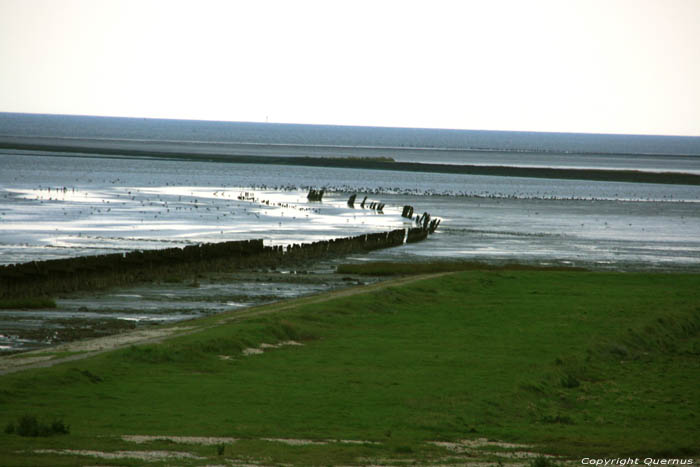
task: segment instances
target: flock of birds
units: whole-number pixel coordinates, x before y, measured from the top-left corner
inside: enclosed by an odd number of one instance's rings
[[[258,233],[272,226],[297,229],[312,216],[324,214],[332,215],[338,211],[322,210],[335,205],[309,201],[303,197],[285,193],[281,197],[271,189],[243,191],[223,188],[214,189],[178,187],[143,187],[105,186],[94,189],[72,186],[51,187],[40,186],[33,189],[4,193],[5,198],[11,197],[38,205],[40,209],[17,208],[12,219],[17,220],[18,215],[38,226],[50,224],[55,232],[60,232],[62,246],[71,243],[69,238],[80,238],[80,245],[87,245],[87,239],[95,239],[97,244],[107,239],[124,241],[151,242],[164,240],[191,243],[195,240],[216,241],[215,234],[220,239],[238,239],[247,226]],[[351,219],[345,216],[339,222],[354,222],[358,216],[353,215]],[[118,185],[120,180],[112,180],[109,184]],[[134,245],[123,245],[127,249]],[[52,246],[50,239],[46,246]]]

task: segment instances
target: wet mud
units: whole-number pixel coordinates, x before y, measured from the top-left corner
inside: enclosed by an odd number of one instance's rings
[[[31,310],[0,310],[0,355],[39,349],[65,343],[122,333],[159,324],[177,322],[287,299],[374,282],[380,279],[316,271],[313,264],[306,263],[301,269],[265,269],[241,271],[232,273],[212,272],[178,280],[158,281],[126,287],[114,287],[100,291],[86,291],[63,294],[56,298],[56,308]]]
[[[81,290],[91,290],[157,280],[164,277],[191,276],[208,271],[233,271],[254,267],[273,267],[288,266],[326,257],[369,251],[403,245],[407,237],[413,242],[425,239],[428,232],[421,228],[411,228],[305,243],[271,246],[264,245],[262,239],[235,241],[187,246],[183,248],[172,248],[40,261],[0,266],[0,298],[44,296]]]

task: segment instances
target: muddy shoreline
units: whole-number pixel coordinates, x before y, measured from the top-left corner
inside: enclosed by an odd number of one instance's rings
[[[26,298],[31,299],[41,296],[58,296],[58,307],[54,309],[12,309],[0,311],[0,352],[9,353],[95,337],[120,333],[153,324],[182,321],[248,307],[364,283],[364,279],[327,275],[309,274],[307,268],[320,260],[397,246],[423,240],[428,236],[429,230],[417,227],[283,246],[265,246],[262,239],[192,245],[186,247],[40,261],[0,266],[0,299]]]
[[[177,282],[158,280],[133,285],[56,295],[56,308],[0,310],[0,344],[5,343],[8,348],[0,351],[0,356],[50,347],[63,344],[139,330],[157,329],[159,325],[182,322],[223,313],[243,312],[249,308],[382,281],[383,277],[370,277],[319,271],[310,263],[297,268],[245,270],[227,273],[217,272],[200,273]]]
[[[302,304],[323,302],[338,297],[347,296],[396,285],[413,282],[424,278],[437,277],[443,273],[394,278],[378,277],[373,278],[359,277],[337,274],[302,274],[297,276],[278,272],[247,271],[240,274],[265,282],[274,277],[284,280],[299,281],[329,281],[333,283],[323,292],[297,295],[293,297],[281,297],[272,302],[255,304],[241,309],[217,314],[216,321],[198,320],[194,316],[192,320],[160,325],[138,325],[132,330],[124,329],[92,336],[86,335],[60,341],[55,341],[36,347],[18,352],[0,352],[0,375],[30,368],[53,366],[58,363],[80,359],[111,350],[139,344],[159,342],[170,337],[197,332],[218,324],[286,310]],[[224,277],[213,275],[212,280],[221,281]]]
[[[178,248],[133,251],[128,253],[120,253],[38,261],[0,266],[0,299],[27,298],[84,290],[102,289],[112,286],[121,286],[171,277],[193,277],[204,272],[236,271],[253,267],[276,267],[331,257],[392,247],[424,240],[428,234],[428,230],[416,227],[308,243],[292,244],[285,247],[264,245],[262,239],[199,244]]]
[[[459,174],[516,177],[624,182],[662,184],[700,185],[700,175],[684,173],[664,172],[646,172],[634,170],[580,169],[572,168],[554,168],[448,164],[388,161],[379,159],[330,156],[318,156],[314,157],[294,155],[285,156],[273,155],[256,155],[239,151],[229,152],[224,148],[218,151],[208,148],[193,150],[158,147],[149,148],[143,145],[136,147],[124,147],[94,144],[94,142],[65,144],[36,142],[28,138],[5,138],[0,144],[0,149],[41,151],[79,154],[95,154],[124,157],[185,160],[234,163],[366,169],[413,172]]]

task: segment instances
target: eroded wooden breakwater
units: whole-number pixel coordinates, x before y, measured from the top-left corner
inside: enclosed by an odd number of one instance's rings
[[[425,239],[428,233],[424,228],[402,229],[286,246],[265,246],[262,239],[203,244],[184,247],[59,259],[0,266],[0,298],[32,297],[166,279],[172,277],[185,277],[205,271],[233,271],[247,268],[280,266],[337,255],[343,255],[396,246]]]

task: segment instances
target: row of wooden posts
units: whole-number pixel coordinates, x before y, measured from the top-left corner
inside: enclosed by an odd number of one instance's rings
[[[403,206],[402,217],[413,220],[417,227],[421,228],[431,234],[436,231],[441,221],[439,218],[431,218],[430,214],[425,212],[420,216],[416,215],[414,219],[414,208],[409,205]],[[360,208],[366,208],[382,213],[386,203],[382,203],[375,201],[371,201],[367,204],[367,195],[363,199],[359,204]],[[310,189],[307,198],[311,201],[321,201],[324,194],[324,190]],[[348,199],[347,206],[354,209],[357,198],[357,194],[352,194]]]
[[[367,204],[367,196],[365,196],[360,204],[360,208],[364,208],[366,207],[369,209],[374,210],[378,212],[383,212],[384,206],[385,208],[385,203],[375,202],[377,201],[371,201]],[[356,194],[352,194],[348,199],[347,204],[350,208],[355,208]]]
[[[413,220],[415,223],[417,225],[431,234],[435,232],[439,225],[441,221],[439,218],[431,218],[429,213],[425,212],[420,216],[417,215],[413,218],[414,209],[411,205],[407,205],[403,207],[402,213],[402,217]]]
[[[171,248],[155,250],[141,250],[129,252],[40,261],[0,266],[0,298],[31,297],[129,284],[138,282],[160,280],[175,276],[187,276],[208,271],[230,271],[260,267],[274,267],[336,255],[344,255],[401,245],[405,242],[416,242],[426,238],[428,232],[421,228],[395,230],[286,246],[265,246],[262,239],[223,242],[192,245],[181,248]]]
[[[192,245],[181,248],[173,248],[154,250],[138,250],[133,252],[39,261],[9,265],[0,265],[0,298],[36,296],[134,283],[141,281],[158,280],[164,277],[193,274],[206,271],[227,271],[264,266],[277,266],[296,261],[312,260],[331,255],[343,255],[400,245],[424,240],[437,229],[441,219],[433,218],[426,212],[413,218],[414,210],[412,206],[403,206],[402,217],[414,220],[415,227],[382,232],[286,246],[265,246],[262,239],[223,242]],[[366,195],[359,206],[381,212],[386,204],[373,201],[368,204]],[[321,201],[325,191],[312,189],[306,197],[311,201]],[[354,208],[357,194],[352,194],[348,200],[347,205]],[[238,199],[254,199],[253,193],[244,193]]]
[[[409,205],[404,205],[402,212],[402,217],[413,220],[416,226],[426,231],[431,234],[436,231],[441,221],[439,218],[431,218],[429,213],[425,212],[420,216],[416,215],[414,219],[414,208]],[[373,201],[366,205],[370,209],[382,212],[386,204]],[[352,194],[347,201],[347,205],[352,208],[355,208],[356,194]],[[367,197],[366,195],[360,204],[360,208],[365,208]]]

